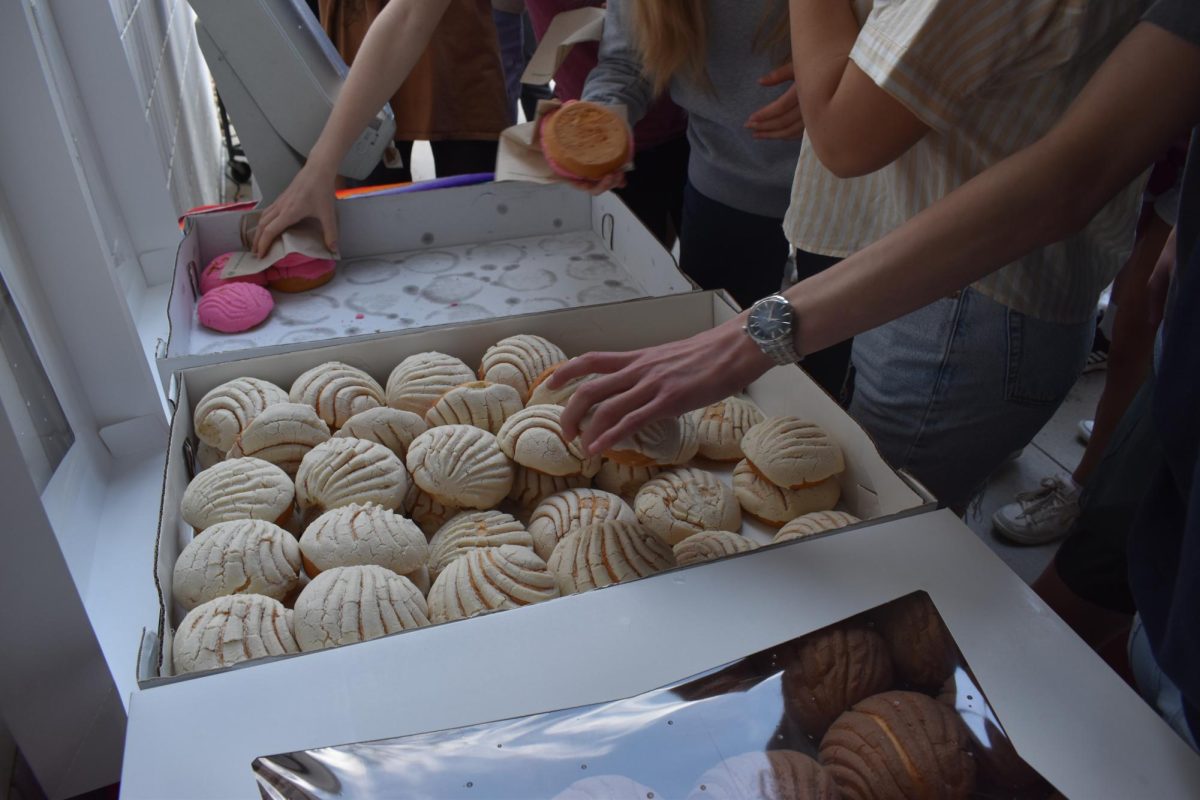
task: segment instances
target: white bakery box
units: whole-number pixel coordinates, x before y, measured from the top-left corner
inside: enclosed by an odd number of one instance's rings
[[[161,607],[148,611],[138,663],[139,689],[131,699],[121,793],[130,798],[258,796],[251,761],[261,756],[445,729],[624,698],[681,680],[920,589],[931,595],[1021,756],[1068,797],[1185,797],[1200,794],[1200,760],[950,512],[932,512],[928,496],[885,465],[866,435],[796,368],[777,368],[751,386],[748,394],[769,413],[798,413],[826,427],[846,449],[843,507],[868,522],[821,537],[773,547],[549,602],[317,652],[254,661],[221,671],[174,676],[169,659],[171,623],[179,619],[169,602],[173,561],[191,534],[177,514],[190,469],[192,403],[207,390],[231,378],[250,375],[287,385],[303,370],[332,359],[357,364],[381,380],[404,356],[434,348],[476,363],[485,348],[507,334],[541,333],[572,355],[596,348],[625,349],[671,340],[717,325],[737,313],[723,294],[698,292],[432,328],[183,369],[177,379],[155,567]],[[767,531],[750,524],[746,534],[763,542]]]
[[[156,342],[156,358],[164,385],[178,369],[334,342],[367,340],[401,330],[688,292],[695,288],[679,271],[673,258],[613,193],[595,197],[561,184],[491,182],[437,190],[349,197],[338,201],[340,260],[334,280],[316,289],[298,294],[273,293],[277,304],[266,322],[250,331],[230,336],[201,327],[196,314],[198,272],[213,258],[227,251],[244,249],[239,227],[246,210],[226,210],[187,217],[166,309],[166,337]]]
[[[393,367],[409,355],[434,350],[462,358],[467,364],[478,364],[486,348],[505,337],[521,333],[538,334],[559,345],[569,356],[600,349],[626,350],[674,340],[711,328],[737,315],[738,310],[723,292],[694,292],[688,294],[526,315],[390,335],[368,341],[357,341],[242,359],[181,370],[172,381],[174,409],[169,442],[156,552],[156,582],[161,600],[157,624],[148,627],[139,659],[139,684],[144,688],[166,681],[199,679],[195,674],[175,676],[170,660],[172,626],[183,617],[170,603],[173,565],[195,531],[180,518],[180,500],[195,470],[196,442],[192,426],[194,403],[211,389],[231,379],[250,376],[288,387],[305,370],[331,360],[357,365],[384,384]],[[841,507],[863,520],[876,520],[929,509],[933,500],[887,466],[865,432],[797,368],[772,371],[748,388],[748,394],[767,414],[798,414],[822,426],[843,446],[848,467],[842,477]],[[748,518],[743,531],[763,545],[770,542],[773,530]],[[256,662],[233,667],[252,669]]]

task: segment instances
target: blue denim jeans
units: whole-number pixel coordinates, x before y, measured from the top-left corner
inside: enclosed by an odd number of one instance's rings
[[[1129,659],[1138,692],[1180,736],[1193,749],[1200,749],[1186,718],[1182,694],[1176,685],[1163,673],[1154,656],[1140,616],[1135,616],[1128,644]]]
[[[1008,455],[1029,443],[1065,399],[1081,372],[1093,339],[1094,321],[1066,325],[1042,321],[1012,310],[970,288],[854,338],[852,362],[856,370],[850,414],[870,433],[885,458],[895,467],[907,469],[945,505],[961,510]]]

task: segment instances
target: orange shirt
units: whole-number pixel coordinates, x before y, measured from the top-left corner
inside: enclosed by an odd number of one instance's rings
[[[390,100],[397,124],[395,139],[399,141],[426,140],[495,140],[508,123],[506,92],[495,27],[492,21],[490,0],[452,0],[429,44],[406,81]],[[352,63],[370,25],[388,0],[320,0],[320,21],[330,38],[347,63]]]

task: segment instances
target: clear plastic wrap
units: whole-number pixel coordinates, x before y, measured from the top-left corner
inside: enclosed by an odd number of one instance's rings
[[[261,757],[252,764],[263,797],[295,800],[359,797],[545,800],[816,800],[826,798],[1050,798],[1055,790],[1019,757],[928,595],[918,592],[679,683],[628,699],[425,734]]]

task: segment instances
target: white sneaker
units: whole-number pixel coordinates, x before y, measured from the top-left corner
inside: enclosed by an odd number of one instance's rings
[[[1037,545],[1049,543],[1066,536],[1080,512],[1079,504],[1080,488],[1071,480],[1052,477],[1043,479],[1038,490],[1018,494],[1015,502],[1002,507],[993,514],[993,524],[998,533],[1014,543],[1025,545]]]
[[[1077,434],[1081,441],[1086,445],[1090,440],[1094,426],[1094,420],[1081,420],[1078,424]]]

